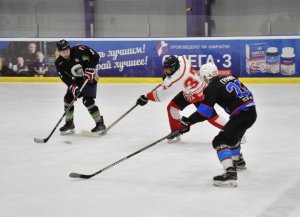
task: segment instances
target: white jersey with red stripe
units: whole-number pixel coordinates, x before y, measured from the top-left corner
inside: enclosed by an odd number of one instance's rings
[[[156,102],[163,101],[178,94],[179,92],[183,91],[184,96],[187,101],[191,103],[195,103],[203,100],[204,96],[203,95],[204,88],[206,87],[206,83],[204,81],[200,76],[198,71],[192,68],[191,63],[183,56],[178,57],[180,65],[179,69],[175,73],[170,76],[166,77],[161,85],[155,90],[147,94],[148,99]]]

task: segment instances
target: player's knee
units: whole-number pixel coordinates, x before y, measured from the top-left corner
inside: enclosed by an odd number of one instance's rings
[[[170,110],[172,108],[177,108],[175,109],[180,110],[180,107],[173,101],[172,101],[168,104],[167,109]]]
[[[90,97],[83,97],[82,102],[83,100],[83,104],[86,105],[84,106],[88,108],[94,105],[95,103],[94,99]]]
[[[181,110],[179,106],[175,103],[172,101],[168,104],[167,108],[168,114],[171,115],[172,118],[175,119],[180,119],[180,115],[179,110]]]
[[[221,146],[222,145],[226,144],[226,142],[223,136],[222,135],[218,135],[213,139],[212,144],[215,150],[218,150]]]
[[[68,91],[65,95],[64,98],[64,102],[68,104],[70,104],[71,103],[73,99],[73,95]]]

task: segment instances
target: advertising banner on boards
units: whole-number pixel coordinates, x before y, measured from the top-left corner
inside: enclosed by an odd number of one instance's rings
[[[162,72],[162,63],[165,57],[172,55],[184,55],[192,64],[194,68],[199,69],[201,65],[207,62],[214,62],[218,67],[220,74],[225,75],[233,74],[242,77],[300,77],[300,37],[263,37],[215,38],[118,38],[96,39],[68,39],[72,47],[79,44],[88,46],[97,51],[101,58],[97,67],[100,76],[105,77],[160,77]],[[57,76],[57,72],[54,64],[55,60],[59,54],[56,50],[55,43],[58,39],[51,38],[49,39],[0,39],[0,76],[25,76],[48,77]]]

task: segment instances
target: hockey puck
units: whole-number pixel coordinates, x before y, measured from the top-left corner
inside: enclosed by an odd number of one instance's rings
[[[72,142],[70,141],[64,141],[64,143],[68,144],[72,144]]]

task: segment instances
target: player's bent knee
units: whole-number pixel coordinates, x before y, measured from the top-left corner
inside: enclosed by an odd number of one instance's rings
[[[73,95],[69,92],[67,92],[64,97],[64,102],[69,104],[70,103],[71,103],[73,99]]]
[[[95,103],[94,99],[90,97],[83,97],[82,102],[83,100],[83,103],[87,108],[94,105]]]
[[[181,109],[177,104],[172,101],[168,104],[167,108],[168,114],[172,116],[171,117],[174,119],[178,119],[176,120],[180,119],[180,112],[179,112]]]
[[[226,142],[223,136],[219,135],[218,135],[213,139],[212,144],[214,148],[215,149],[219,149],[220,146],[226,144]]]

